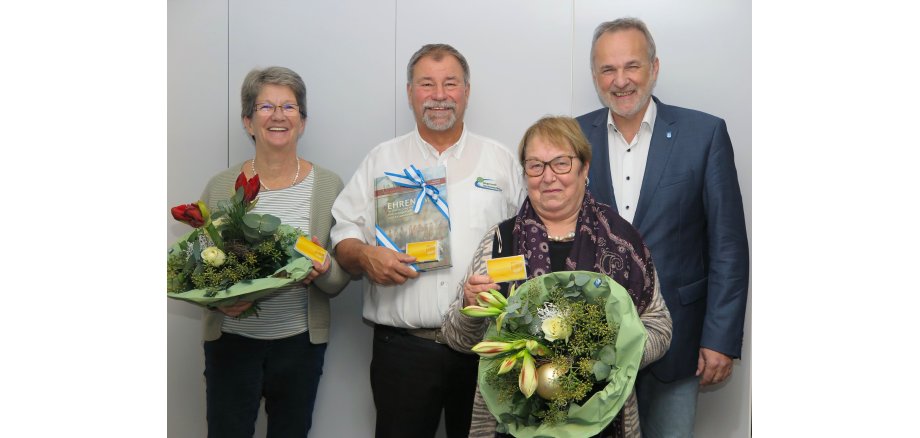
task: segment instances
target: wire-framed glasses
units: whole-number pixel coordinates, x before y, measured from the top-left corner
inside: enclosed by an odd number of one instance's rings
[[[296,115],[299,111],[299,107],[297,104],[287,103],[280,105],[275,105],[267,102],[265,103],[257,103],[255,106],[255,110],[260,113],[264,115],[271,115],[275,113],[276,108],[280,108],[284,115]]]

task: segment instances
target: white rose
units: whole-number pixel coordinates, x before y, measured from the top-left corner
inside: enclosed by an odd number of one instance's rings
[[[564,339],[567,341],[571,333],[571,327],[566,323],[562,317],[557,316],[545,319],[542,324],[541,328],[544,333],[544,338],[549,341],[554,341],[560,339]]]
[[[225,261],[226,257],[225,253],[217,247],[211,246],[202,251],[201,256],[204,261],[209,265],[214,267],[218,267],[222,265]]]

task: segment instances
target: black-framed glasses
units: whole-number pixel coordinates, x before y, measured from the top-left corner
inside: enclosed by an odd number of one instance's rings
[[[524,171],[526,175],[533,177],[539,177],[543,174],[547,165],[550,166],[555,174],[560,175],[569,173],[572,169],[572,160],[578,156],[562,155],[564,156],[559,156],[547,162],[534,159],[526,159],[524,165]]]
[[[275,113],[276,108],[280,108],[283,114],[288,116],[296,114],[299,112],[299,106],[296,104],[288,103],[280,105],[276,105],[269,103],[259,103],[255,105],[255,110],[260,113],[264,115],[271,115]]]

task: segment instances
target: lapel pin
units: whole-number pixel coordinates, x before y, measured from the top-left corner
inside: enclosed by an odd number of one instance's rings
[[[671,138],[672,136],[671,132],[669,130],[666,134],[667,139],[668,138]]]

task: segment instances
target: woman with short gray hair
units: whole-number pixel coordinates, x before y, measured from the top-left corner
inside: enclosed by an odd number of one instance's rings
[[[332,256],[323,264],[314,262],[313,269],[303,281],[281,288],[258,301],[259,314],[243,318],[235,318],[252,306],[252,301],[206,310],[204,343],[208,437],[252,437],[261,400],[265,399],[268,437],[306,437],[312,423],[312,411],[323,366],[330,321],[329,299],[341,292],[350,278]],[[244,79],[241,92],[242,123],[254,144],[254,158],[235,165],[211,178],[201,198],[212,210],[233,195],[235,181],[242,172],[248,180],[258,174],[261,187],[253,213],[274,215],[288,225],[300,229],[321,246],[327,246],[332,223],[331,206],[344,185],[336,174],[298,156],[297,144],[305,129],[307,117],[305,84],[297,73],[284,67],[251,70]]]

